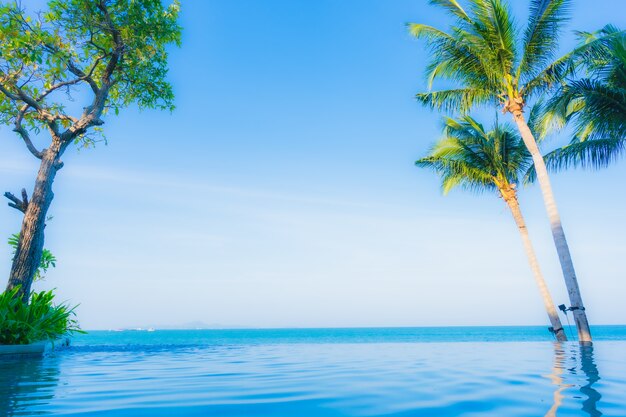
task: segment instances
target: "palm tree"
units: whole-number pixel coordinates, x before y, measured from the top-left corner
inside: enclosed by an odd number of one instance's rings
[[[469,116],[465,116],[458,120],[445,118],[444,136],[435,145],[428,156],[417,161],[417,166],[435,170],[442,177],[442,186],[444,193],[458,186],[477,191],[496,191],[509,207],[518,228],[531,269],[541,294],[553,330],[558,340],[563,342],[567,339],[537,260],[518,201],[516,187],[521,177],[532,163],[530,156],[518,134],[509,126],[503,126],[496,124],[493,130],[487,131],[475,120]]]
[[[587,77],[571,81],[560,88],[555,95],[547,104],[543,113],[541,124],[548,131],[569,125],[574,127],[574,137],[570,144],[551,152],[544,156],[548,168],[558,170],[578,166],[585,168],[600,168],[605,167],[623,155],[626,150],[626,33],[613,26],[608,25],[596,33],[579,33],[587,49],[576,58],[576,62],[587,70]]]
[[[430,0],[431,4],[439,6],[455,18],[456,24],[447,32],[422,24],[409,24],[409,29],[414,36],[425,39],[431,50],[430,62],[427,68],[428,92],[417,94],[418,101],[432,108],[455,112],[466,113],[474,107],[481,105],[501,106],[504,113],[511,114],[534,163],[568,292],[580,341],[591,341],[591,336],[573,264],[545,164],[532,132],[524,116],[524,110],[528,101],[546,91],[572,71],[571,53],[557,60],[552,59],[558,47],[558,34],[569,8],[570,0],[531,0],[528,24],[525,30],[519,30],[505,0],[467,0],[470,6],[467,11],[455,0]],[[438,91],[431,91],[434,79],[444,79],[452,82],[453,87]]]

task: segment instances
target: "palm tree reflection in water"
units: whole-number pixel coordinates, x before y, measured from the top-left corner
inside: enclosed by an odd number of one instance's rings
[[[587,384],[581,387],[580,390],[587,398],[583,403],[582,409],[592,417],[601,416],[602,414],[597,408],[597,402],[601,399],[601,395],[597,390],[592,387],[594,383],[600,379],[599,373],[596,365],[594,361],[593,343],[582,343],[579,348],[581,363],[581,369],[586,376]]]
[[[49,413],[46,406],[54,396],[54,393],[59,381],[59,371],[55,361],[48,358],[22,358],[17,357],[8,359],[3,359],[0,363],[0,416],[13,416],[29,414],[35,408],[35,414],[41,415]]]
[[[554,343],[554,362],[552,373],[546,377],[557,387],[553,395],[553,404],[544,417],[556,417],[565,397],[564,391],[579,386],[576,382],[584,373],[585,385],[580,385],[579,390],[584,396],[582,403],[582,411],[592,417],[603,416],[602,412],[598,410],[597,405],[602,396],[593,386],[596,382],[600,380],[599,372],[594,360],[594,350],[592,343],[569,344],[567,343]],[[581,398],[576,395],[572,395],[573,398]]]

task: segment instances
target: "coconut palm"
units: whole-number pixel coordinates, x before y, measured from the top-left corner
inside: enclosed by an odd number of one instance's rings
[[[594,168],[604,167],[621,157],[626,150],[626,33],[613,26],[608,25],[596,33],[579,33],[587,49],[575,61],[587,69],[587,76],[569,82],[560,88],[555,95],[547,104],[541,122],[548,130],[569,125],[574,128],[574,137],[570,144],[545,155],[546,164],[550,169],[558,170],[576,166]]]
[[[465,116],[458,120],[446,117],[444,127],[444,135],[434,146],[428,156],[417,161],[416,166],[432,169],[441,176],[443,193],[446,193],[456,186],[477,191],[496,191],[509,207],[520,233],[525,251],[533,274],[540,291],[552,328],[558,340],[563,342],[567,339],[545,281],[532,245],[518,201],[516,187],[521,177],[532,163],[530,156],[518,134],[509,126],[496,124],[492,130],[486,131],[481,124],[469,116]]]
[[[572,71],[571,53],[553,61],[558,45],[559,30],[567,17],[570,0],[531,0],[528,26],[523,30],[518,27],[505,0],[467,0],[468,7],[466,11],[457,0],[430,0],[431,4],[439,6],[455,19],[457,23],[446,32],[424,24],[409,24],[410,31],[415,37],[426,39],[431,51],[427,72],[429,91],[417,95],[418,101],[432,108],[459,113],[466,113],[474,107],[482,105],[501,106],[503,112],[511,114],[534,163],[569,295],[580,341],[591,341],[591,336],[570,253],[544,161],[531,130],[524,116],[524,111],[528,101],[544,93]],[[447,80],[453,87],[432,92],[432,84],[435,79]]]

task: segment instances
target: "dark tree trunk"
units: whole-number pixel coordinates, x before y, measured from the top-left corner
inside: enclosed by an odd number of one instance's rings
[[[58,170],[61,166],[60,158],[66,146],[59,140],[55,138],[50,147],[44,151],[31,199],[26,208],[20,234],[19,241],[12,265],[7,290],[20,286],[19,295],[26,303],[28,300],[34,275],[40,264],[44,245],[44,230],[47,213],[54,196],[52,189],[52,185]]]

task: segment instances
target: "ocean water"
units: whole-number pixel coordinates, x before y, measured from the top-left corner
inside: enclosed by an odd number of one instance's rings
[[[555,343],[543,327],[328,329],[144,331],[95,331],[75,338],[71,347],[41,358],[0,358],[0,416],[222,416],[226,417],[389,416],[399,417],[493,416],[504,417],[557,416],[626,416],[626,326],[597,326],[593,330],[596,340],[592,346],[582,346],[575,342]]]

